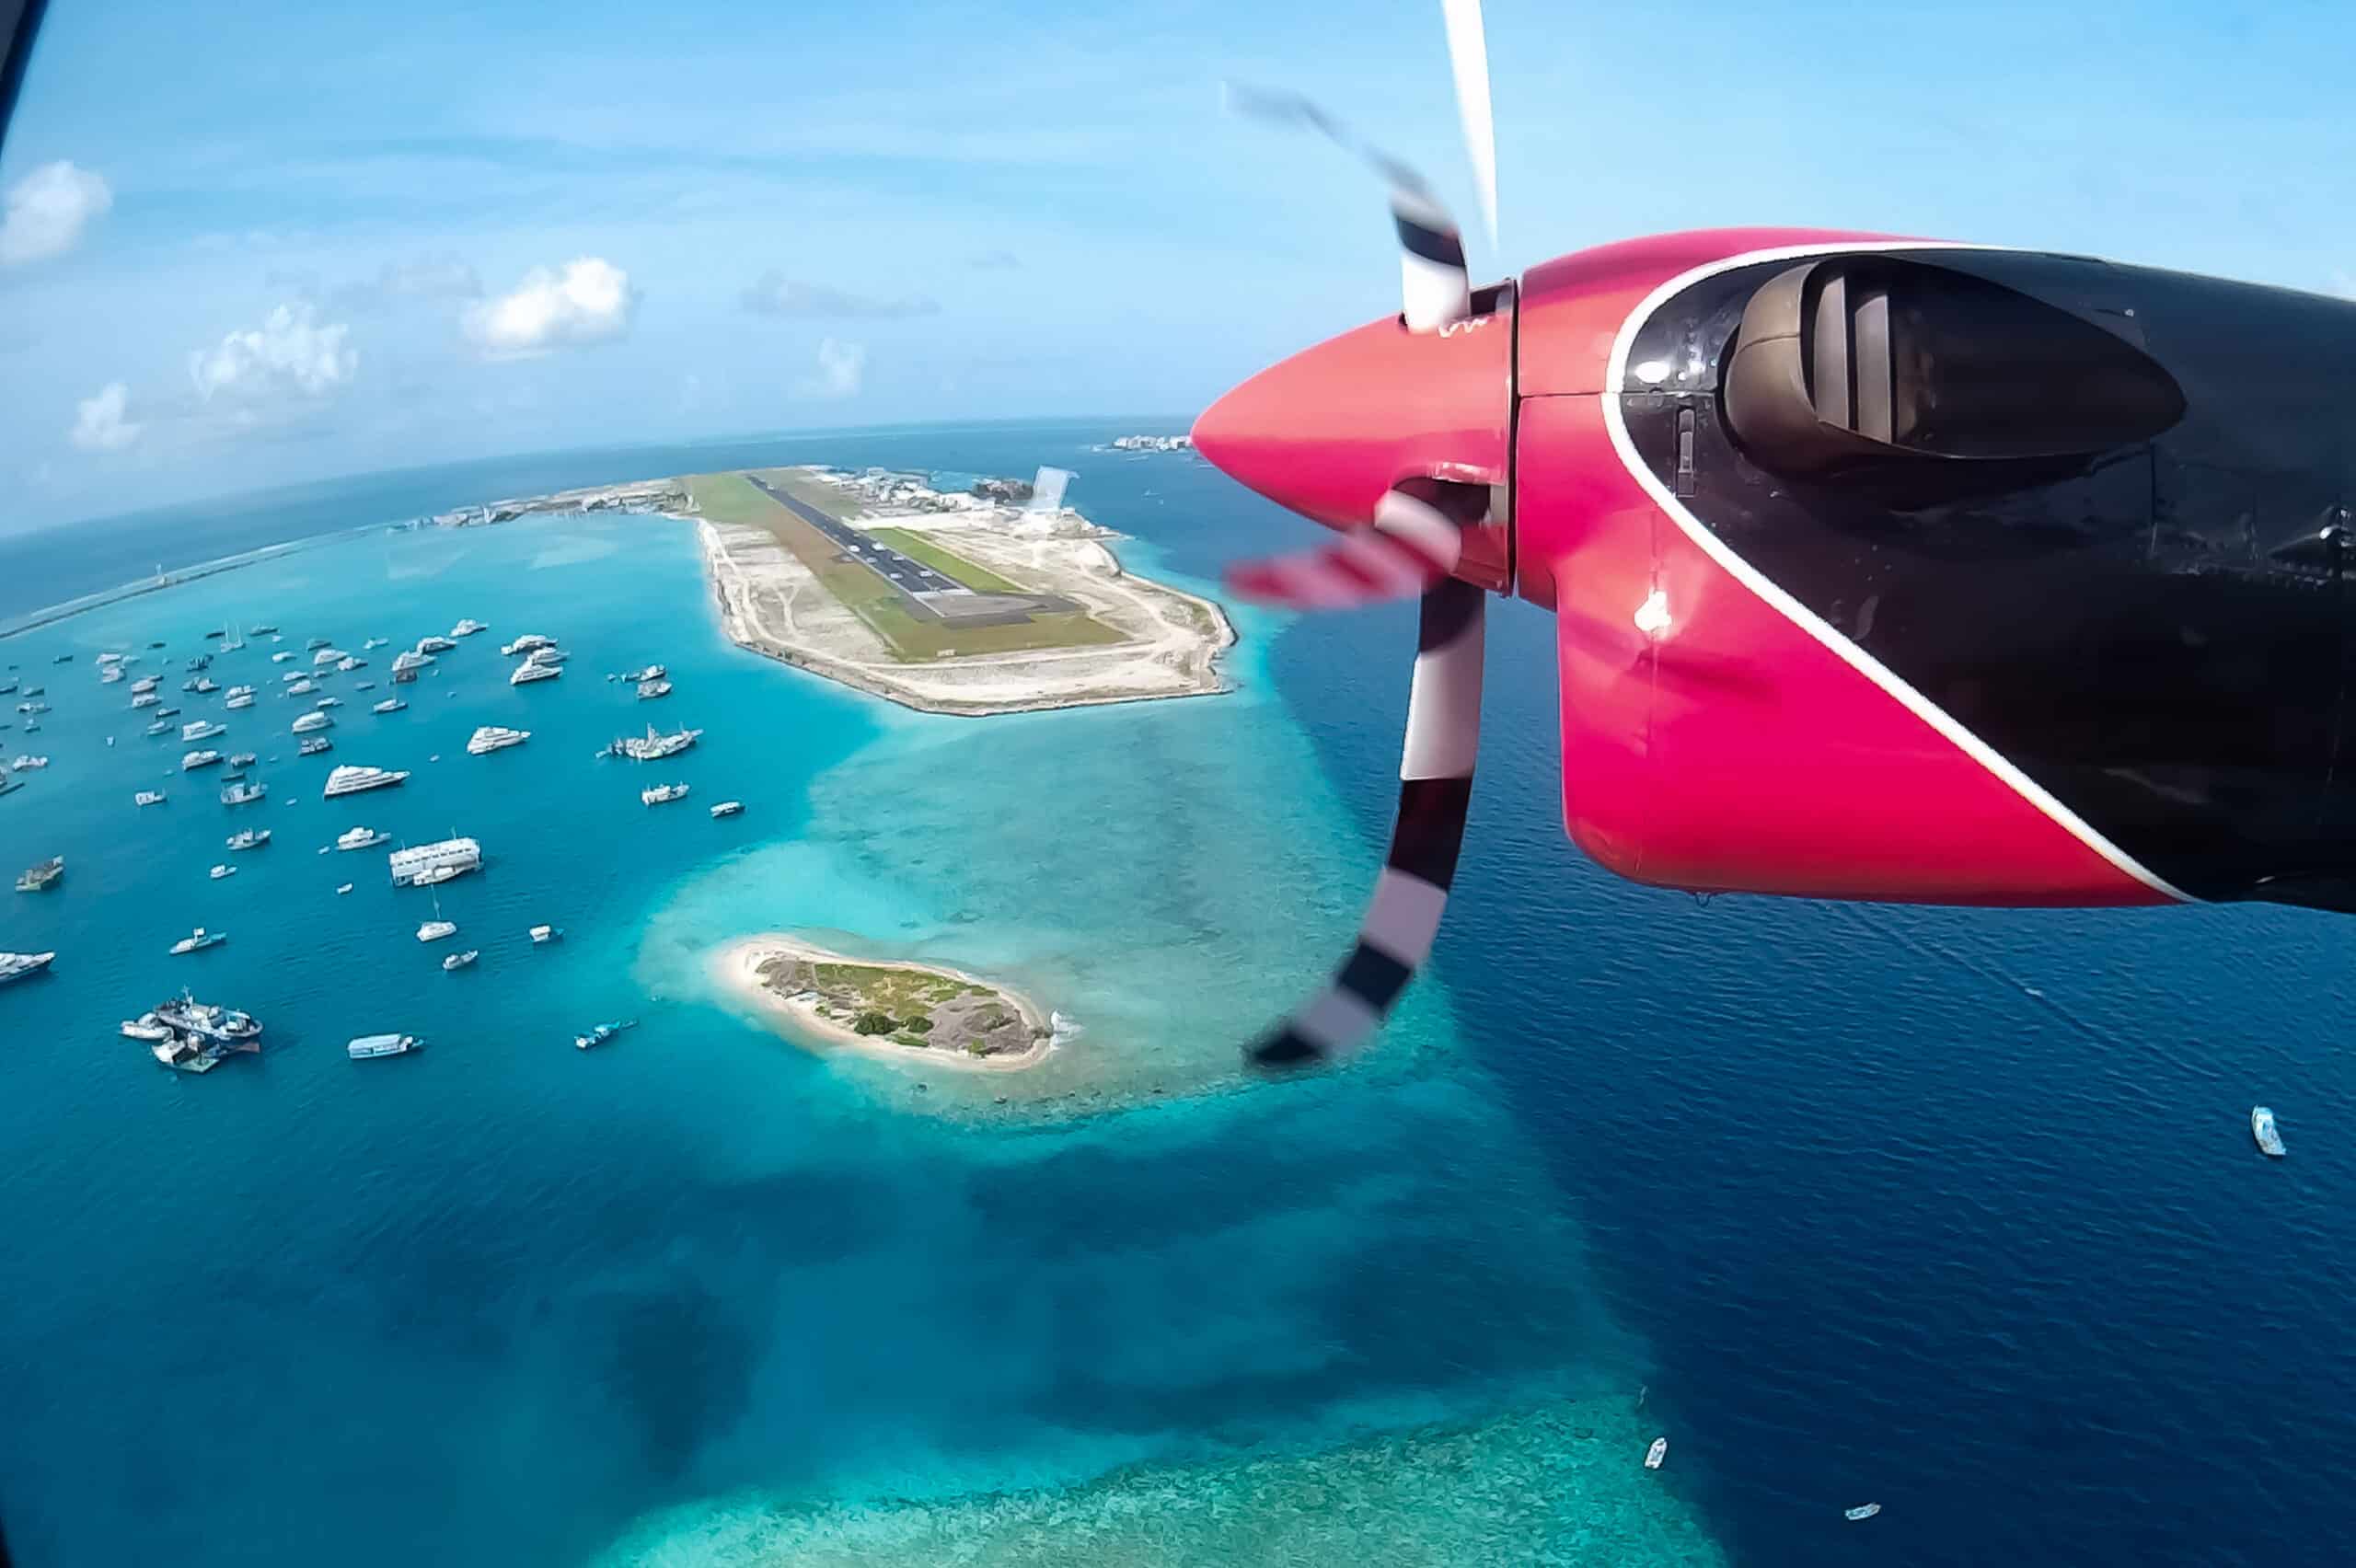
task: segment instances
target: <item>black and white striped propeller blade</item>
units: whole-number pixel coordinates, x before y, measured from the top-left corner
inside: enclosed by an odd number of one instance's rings
[[[1326,985],[1284,1023],[1247,1049],[1247,1060],[1257,1068],[1279,1073],[1322,1066],[1353,1052],[1371,1036],[1430,952],[1446,905],[1461,850],[1479,742],[1486,594],[1462,580],[1442,577],[1426,587],[1420,601],[1419,640],[1408,704],[1398,807],[1389,850],[1351,952]],[[1417,485],[1461,525],[1480,520],[1477,489],[1424,481]]]
[[[1460,230],[1423,179],[1412,168],[1359,138],[1311,100],[1295,94],[1263,90],[1228,84],[1228,104],[1232,110],[1262,120],[1317,131],[1369,165],[1388,184],[1392,214],[1401,247],[1403,316],[1410,331],[1433,331],[1466,318],[1472,313],[1469,271]]]

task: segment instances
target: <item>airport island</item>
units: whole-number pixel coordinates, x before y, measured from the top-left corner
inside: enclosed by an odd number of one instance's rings
[[[917,710],[969,716],[1215,694],[1230,689],[1218,663],[1236,634],[1217,603],[1127,572],[1110,546],[1119,536],[1019,479],[982,479],[965,492],[940,492],[911,475],[808,466],[698,475],[492,503],[435,517],[445,527],[496,524],[525,515],[602,512],[661,513],[695,525],[724,632],[741,646]]]

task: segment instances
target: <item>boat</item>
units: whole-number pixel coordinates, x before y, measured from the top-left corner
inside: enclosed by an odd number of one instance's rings
[[[373,636],[364,640],[363,645],[364,651],[371,651],[389,644],[389,639],[380,636]]]
[[[636,1020],[599,1023],[587,1032],[576,1035],[574,1043],[577,1049],[587,1050],[603,1043],[620,1032],[634,1026]]]
[[[25,788],[23,781],[9,777],[5,767],[0,767],[0,796]]]
[[[151,1045],[151,1053],[160,1064],[178,1070],[202,1074],[211,1070],[227,1054],[224,1048],[206,1045],[192,1038],[167,1032],[166,1039]]]
[[[347,851],[369,848],[387,841],[391,836],[387,833],[364,826],[356,826],[339,836],[336,841],[336,849]]]
[[[663,680],[667,674],[666,667],[660,663],[651,663],[640,669],[623,672],[616,678],[628,683],[641,683]]]
[[[306,640],[306,647],[307,651],[315,651],[330,646],[330,639],[321,636],[316,636]]]
[[[238,780],[226,785],[220,793],[219,800],[225,805],[238,805],[262,800],[268,793],[268,785],[257,781]]]
[[[120,665],[109,664],[101,666],[99,677],[101,684],[120,684],[123,678],[123,673]]]
[[[395,656],[391,667],[397,680],[414,678],[415,672],[436,662],[431,655],[411,650],[403,650]]]
[[[211,868],[209,873],[210,880],[222,880],[237,874],[238,868],[225,863],[217,863]]]
[[[332,769],[324,784],[323,798],[329,799],[347,794],[400,784],[410,776],[408,770],[389,770],[371,766],[344,765]]]
[[[354,883],[347,882],[339,885],[335,891],[339,895],[349,894],[353,889]]]
[[[202,749],[185,753],[181,766],[182,771],[190,771],[219,764],[224,761],[224,755],[216,750]]]
[[[232,709],[248,708],[253,705],[256,697],[255,688],[250,686],[237,686],[228,688],[224,699],[224,708]]]
[[[201,675],[184,689],[200,695],[212,693],[220,689],[219,684],[207,675]]]
[[[1864,1520],[1874,1516],[1881,1511],[1881,1505],[1877,1502],[1851,1507],[1844,1510],[1844,1518],[1853,1522]]]
[[[446,637],[430,634],[420,639],[415,645],[415,651],[422,654],[433,654],[453,650],[456,647],[456,641]]]
[[[52,857],[25,870],[16,881],[16,891],[26,893],[44,891],[54,885],[62,877],[65,863],[63,857]]]
[[[527,660],[515,669],[509,678],[511,685],[520,685],[557,678],[563,674],[561,664],[547,663]]]
[[[467,950],[463,951],[445,955],[442,961],[442,966],[445,971],[454,971],[473,964],[479,957],[479,950]]]
[[[639,683],[636,692],[637,698],[641,700],[657,698],[670,694],[674,687],[668,680],[653,679]]]
[[[341,698],[330,695],[318,698],[314,705],[315,710],[322,710],[343,705],[343,701]]]
[[[228,763],[231,767],[240,769],[250,767],[257,760],[256,755],[251,753],[236,753],[229,756]]]
[[[560,940],[563,935],[561,928],[544,924],[532,927],[529,931],[530,939],[535,945],[545,945]]]
[[[306,682],[309,678],[299,671],[291,671],[281,674],[282,686],[290,686],[294,684]]]
[[[225,841],[226,847],[233,851],[243,851],[260,847],[268,844],[272,831],[267,828],[256,829],[248,828],[229,836]]]
[[[349,673],[364,667],[369,663],[364,658],[348,655],[338,662],[337,668],[339,672]]]
[[[716,803],[710,808],[710,815],[715,819],[740,814],[744,809],[742,802],[731,800]]]
[[[332,727],[334,721],[331,716],[321,710],[314,709],[298,716],[290,726],[290,732],[297,734],[308,733]]]
[[[171,721],[158,718],[147,726],[144,732],[151,737],[170,733],[173,728]]]
[[[160,677],[152,674],[141,677],[133,683],[132,689],[134,694],[143,694],[155,692],[159,684]]]
[[[180,688],[184,693],[193,693],[197,691],[197,679],[192,676],[191,678],[183,682]]]
[[[2253,1109],[2250,1117],[2251,1128],[2258,1146],[2265,1155],[2275,1158],[2282,1158],[2286,1151],[2278,1131],[2273,1112],[2266,1106],[2258,1106]]]
[[[555,646],[555,639],[540,634],[525,634],[500,649],[502,655],[511,657],[522,654],[527,654],[538,649]]]
[[[0,951],[0,985],[13,983],[46,970],[56,956],[54,951],[33,953]]]
[[[443,940],[456,934],[457,928],[455,923],[445,919],[437,918],[421,923],[416,933],[417,940],[422,943]]]
[[[374,681],[364,680],[353,684],[352,689],[356,691],[369,691],[376,688]]]
[[[306,756],[322,754],[332,749],[332,741],[325,735],[314,735],[302,738],[298,743],[297,756]]]
[[[530,738],[531,732],[493,725],[479,727],[469,739],[466,748],[469,754],[478,755],[522,744]]]
[[[1650,1446],[1645,1457],[1644,1463],[1648,1470],[1658,1470],[1664,1461],[1669,1444],[1665,1437],[1656,1437]]]
[[[225,625],[223,628],[210,629],[203,633],[204,638],[208,640],[216,639],[225,639],[227,631]]]
[[[36,700],[30,700],[18,703],[17,710],[20,715],[35,715],[51,711],[51,707],[45,701]],[[155,701],[153,694],[149,694],[149,703]]]
[[[474,635],[489,629],[486,624],[470,618],[462,619],[452,628],[448,637],[455,639]]]
[[[699,729],[686,729],[660,735],[650,723],[643,737],[628,737],[617,739],[611,748],[615,754],[638,761],[658,760],[674,755],[692,746],[704,732]]]
[[[73,662],[75,655],[69,652],[57,655],[52,662],[56,664],[62,664]]]
[[[560,664],[569,661],[570,654],[555,644],[531,651],[526,656],[527,662],[544,664]]]
[[[273,624],[256,623],[246,629],[252,635],[276,635],[279,631],[279,627]]]
[[[137,792],[134,797],[135,805],[142,807],[162,803],[167,800],[164,792],[157,790],[143,790]]]
[[[10,675],[0,681],[0,696],[15,694],[20,689],[20,678],[14,675]]]
[[[388,870],[393,884],[433,886],[479,868],[483,859],[479,843],[472,837],[454,836],[445,840],[401,848],[388,854]]]
[[[161,1042],[172,1039],[174,1031],[158,1020],[156,1013],[151,1011],[141,1015],[138,1019],[122,1020],[118,1027],[124,1037],[150,1042]]]
[[[684,781],[652,787],[640,791],[642,803],[649,806],[676,800],[687,794],[689,787]]]
[[[317,670],[338,664],[348,656],[343,651],[331,646],[315,651],[312,667]]]
[[[285,686],[284,694],[290,696],[306,696],[318,690],[316,683],[307,677],[301,677]]]
[[[194,928],[190,936],[177,940],[169,949],[169,955],[182,955],[221,944],[227,940],[226,933],[209,931],[201,926]]]
[[[396,698],[377,701],[372,706],[372,712],[381,715],[404,710],[408,706],[406,700]]]
[[[50,759],[44,755],[17,755],[7,766],[11,768],[20,771],[35,771],[47,768]]]
[[[181,710],[176,706],[164,706],[156,708],[153,711],[153,718],[159,720],[168,720],[178,717]]]
[[[399,1033],[382,1033],[355,1037],[347,1043],[347,1054],[351,1060],[373,1059],[406,1054],[421,1049],[423,1043],[417,1036]]]
[[[228,727],[221,721],[199,719],[181,725],[179,739],[185,743],[191,743],[211,738],[226,732]]]

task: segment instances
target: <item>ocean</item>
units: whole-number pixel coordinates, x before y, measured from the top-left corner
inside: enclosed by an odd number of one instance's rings
[[[1550,622],[1521,605],[1492,615],[1489,720],[1465,867],[1432,972],[1364,1063],[1321,1081],[1246,1084],[1234,1048],[1340,956],[1388,825],[1413,611],[1292,620],[1240,610],[1232,696],[979,721],[907,714],[734,649],[717,634],[690,530],[660,519],[587,518],[350,537],[81,615],[0,645],[56,707],[28,747],[53,760],[0,805],[7,857],[66,856],[60,889],[10,898],[0,946],[60,951],[55,974],[1,991],[0,1512],[18,1562],[658,1564],[1311,1562],[1653,1563],[2339,1562],[2356,1512],[2333,1479],[2356,1459],[2356,1367],[2339,1323],[2354,1264],[2340,924],[2288,909],[2043,916],[1691,899],[1620,883],[1584,862],[1559,832]],[[213,557],[507,494],[757,462],[824,461],[978,475],[1057,465],[1136,569],[1205,591],[1223,562],[1308,534],[1190,457],[1104,453],[1113,427],[1035,424],[872,432],[468,465],[33,536],[0,546],[2,616]],[[1082,1026],[1068,1052],[1019,1084],[817,1058],[742,1015],[708,974],[717,943],[782,928],[1002,976]],[[275,620],[286,640],[413,640],[467,615],[491,622],[380,718],[390,647],[341,686],[333,755],[298,762],[273,693],[212,745],[260,751],[269,802],[229,810],[95,677],[96,651],[162,639],[167,702],[207,628]],[[197,1078],[161,1070],[114,1026],[183,984],[263,1017],[268,1048]],[[316,852],[350,824],[482,839],[488,868],[431,894],[387,887],[380,853]],[[599,744],[650,718],[707,730],[676,766],[595,759]],[[526,629],[559,635],[575,655],[562,680],[511,688],[495,644]],[[446,974],[411,934],[436,897],[480,963]],[[328,762],[410,768],[401,789],[321,802]],[[344,1039],[392,1028],[430,1040],[414,1057],[352,1064]],[[678,690],[643,705],[603,674],[661,659]],[[2260,1161],[2246,1126],[2254,1101],[2276,1107],[2292,1158]],[[479,723],[530,728],[527,745],[470,758]],[[692,783],[687,801],[650,811],[635,791],[657,773]],[[276,685],[260,641],[214,674]],[[570,1036],[612,1016],[640,1027],[588,1055]],[[248,822],[274,829],[268,848],[232,858],[221,836]],[[191,957],[164,950],[200,922],[232,940]]]

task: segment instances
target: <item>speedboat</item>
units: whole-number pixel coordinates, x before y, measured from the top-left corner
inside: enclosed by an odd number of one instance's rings
[[[1881,1505],[1876,1502],[1844,1509],[1844,1518],[1853,1522],[1864,1520],[1874,1516],[1881,1511]]]
[[[2282,1158],[2286,1152],[2276,1125],[2274,1114],[2269,1107],[2258,1106],[2253,1109],[2250,1118],[2251,1128],[2258,1146],[2265,1155],[2275,1158]]]
[[[210,869],[209,875],[212,880],[223,880],[237,873],[237,867],[225,863],[217,863]]]
[[[1645,1457],[1644,1463],[1646,1468],[1652,1470],[1658,1470],[1663,1463],[1668,1447],[1667,1438],[1663,1437],[1657,1437],[1650,1446]]]
[[[271,839],[271,830],[266,828],[257,829],[248,828],[230,836],[226,840],[226,847],[233,851],[249,850],[266,845]]]
[[[731,816],[741,813],[744,809],[742,802],[731,800],[716,803],[710,808],[710,815],[715,819]]]
[[[387,841],[391,836],[386,832],[364,826],[356,826],[337,836],[336,847],[339,850],[359,850],[372,847]]]
[[[352,891],[355,884],[349,882],[339,885],[335,891],[340,895],[348,894]]]
[[[635,1020],[599,1023],[585,1033],[576,1035],[574,1043],[577,1049],[587,1050],[605,1043],[622,1032],[634,1026]]]
[[[141,1015],[137,1020],[124,1020],[119,1026],[122,1036],[153,1043],[171,1039],[174,1031],[159,1021],[156,1013],[150,1011]]]
[[[171,955],[181,955],[221,944],[227,940],[226,932],[208,931],[205,928],[196,927],[191,935],[175,942],[168,951]]]
[[[474,963],[479,956],[479,950],[468,950],[447,955],[442,961],[442,967],[445,972],[457,970]]]
[[[142,807],[162,803],[167,800],[164,792],[157,790],[144,790],[136,792],[134,799],[135,804]]]
[[[376,701],[372,708],[372,712],[381,715],[400,711],[409,706],[406,701],[397,698]]]

